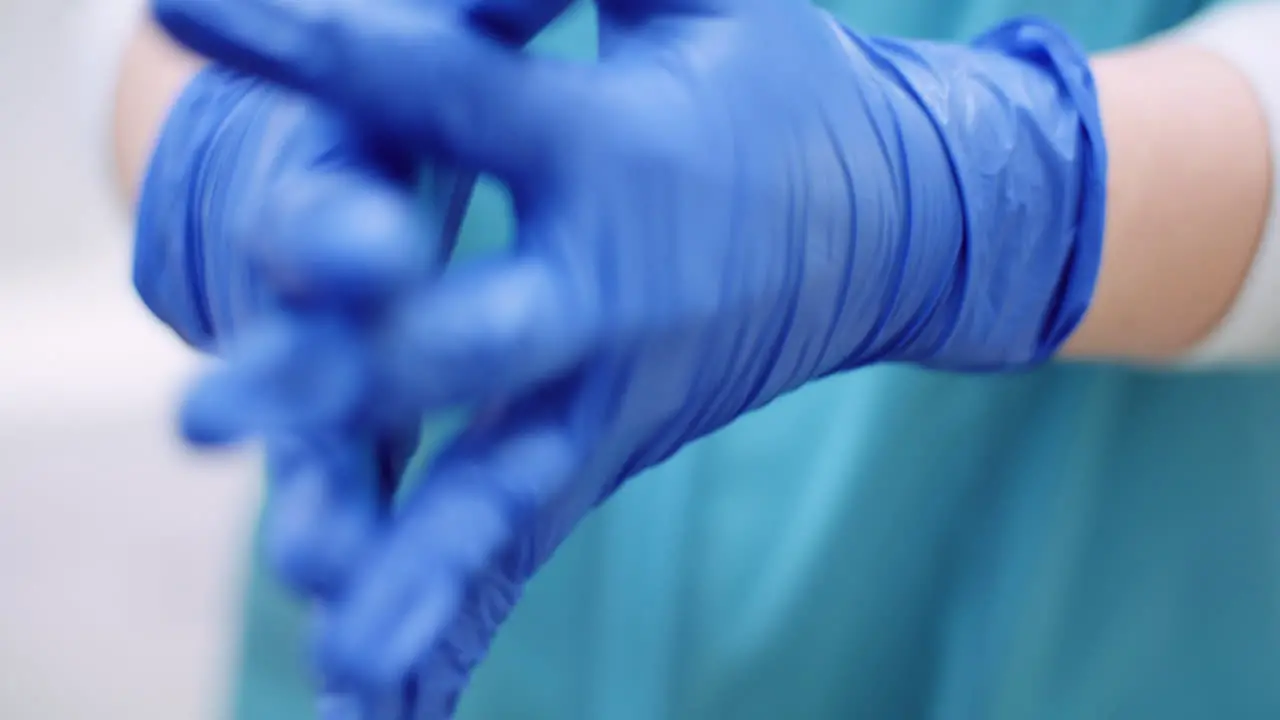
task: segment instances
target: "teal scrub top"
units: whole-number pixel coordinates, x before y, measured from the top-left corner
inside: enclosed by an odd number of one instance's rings
[[[465,695],[463,720],[757,720],[839,718],[960,720],[1217,719],[1280,718],[1280,371],[1165,374],[1099,366],[1055,366],[1019,375],[962,377],[902,368],[875,368],[817,382],[738,422],[629,484],[573,536],[533,583]],[[869,32],[961,39],[1009,15],[1033,12],[1057,19],[1094,49],[1127,44],[1181,21],[1205,5],[1195,0],[836,0],[828,5],[847,25]],[[241,720],[288,720],[312,717],[314,696],[306,678],[302,614],[273,584],[259,562],[252,577],[235,708]],[[480,191],[464,229],[464,244],[491,244],[509,229],[506,210],[493,187]],[[543,48],[584,54],[594,45],[591,11],[584,7],[541,38]]]

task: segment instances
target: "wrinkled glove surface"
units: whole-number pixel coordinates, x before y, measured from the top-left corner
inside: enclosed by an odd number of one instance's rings
[[[379,0],[284,4],[260,0],[156,0],[157,16],[175,36],[208,55],[324,99],[382,142],[420,156],[438,155],[501,178],[511,191],[520,227],[513,251],[456,267],[394,301],[390,314],[344,340],[299,343],[312,358],[338,356],[358,345],[373,378],[348,414],[375,428],[409,414],[463,405],[480,411],[440,455],[336,605],[320,651],[328,670],[359,683],[387,684],[419,664],[419,716],[445,717],[524,585],[580,520],[626,480],[687,444],[813,378],[875,362],[913,362],[951,370],[1014,370],[1049,359],[1086,311],[1100,259],[1106,161],[1095,93],[1083,51],[1054,27],[1032,20],[1004,24],[968,46],[861,37],[807,4],[782,0],[600,1],[600,62],[577,64],[518,53],[431,3]],[[192,396],[191,416],[216,426],[229,416],[207,400],[220,387],[246,382],[235,366]],[[278,265],[282,277],[305,278],[319,253],[294,243]],[[428,77],[433,93],[404,92]]]
[[[305,97],[224,67],[212,66],[196,74],[173,104],[150,158],[136,213],[133,283],[148,309],[193,348],[215,355],[237,354],[241,370],[270,372],[283,354],[297,349],[280,340],[294,327],[341,329],[359,325],[377,309],[379,297],[432,275],[454,240],[475,175],[380,148],[334,112]],[[420,442],[416,417],[378,431],[351,425],[281,427],[268,435],[265,447],[271,481],[263,521],[266,550],[282,579],[302,596],[328,604],[384,521],[401,475]],[[524,43],[555,15],[556,6],[530,8],[487,0],[462,7],[511,43]],[[293,372],[269,378],[298,389],[324,386],[325,393],[307,392],[323,407],[328,399],[353,397],[364,379],[349,360],[313,366],[321,375],[297,372],[304,357],[292,356]],[[401,718],[411,707],[412,683],[393,692],[359,696],[341,692],[325,700],[326,714],[350,712]],[[290,243],[305,243],[314,262],[290,278],[274,271],[279,255],[291,256]],[[214,398],[221,406],[270,410],[272,402],[232,391]],[[344,252],[356,236],[361,242],[360,253]],[[188,426],[196,440],[215,440]],[[260,376],[253,390],[273,387]],[[391,218],[400,225],[376,225]]]

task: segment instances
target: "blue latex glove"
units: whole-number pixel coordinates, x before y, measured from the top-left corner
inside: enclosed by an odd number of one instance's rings
[[[299,312],[326,316],[355,311],[429,269],[428,230],[422,223],[408,162],[396,169],[339,119],[305,99],[225,69],[210,68],[195,76],[172,108],[150,162],[138,209],[134,282],[146,305],[190,344],[206,352],[225,353],[253,320]],[[265,448],[272,481],[264,514],[265,547],[274,565],[287,584],[322,603],[331,599],[375,534],[418,438],[417,423],[407,422],[374,438],[370,433],[300,431],[269,438]],[[272,266],[271,254],[294,242],[345,244],[354,231],[367,243],[364,253],[345,264],[313,265],[306,276],[313,286],[262,283],[260,269]],[[321,369],[335,398],[361,387],[351,362],[336,362]],[[343,695],[342,702],[367,710],[375,705],[393,716],[405,707],[399,691],[377,695]],[[218,400],[238,406],[254,398],[233,393]],[[370,224],[368,217],[399,218],[397,223]],[[274,346],[248,342],[260,355]],[[313,291],[321,286],[328,293],[321,299]]]
[[[330,399],[348,398],[365,383],[360,354],[335,352],[310,361],[294,353],[297,326],[322,328],[305,336],[313,343],[338,337],[376,313],[381,298],[410,281],[426,279],[451,247],[475,176],[378,148],[334,113],[298,95],[225,68],[214,67],[197,74],[173,105],[151,159],[137,211],[134,282],[146,306],[189,344],[205,352],[232,356],[258,384],[226,386],[210,401],[229,408],[269,411],[274,406],[253,393],[279,385],[306,390],[310,415],[322,414]],[[260,417],[259,429],[279,428],[266,441],[271,483],[263,521],[267,552],[286,584],[323,605],[342,590],[344,578],[374,539],[420,436],[416,417],[372,433],[358,427],[309,424],[305,427]],[[564,4],[514,5],[504,0],[464,0],[459,6],[485,31],[515,45],[529,41]],[[412,711],[413,684],[391,692],[359,697],[336,685],[321,707],[326,715],[355,712],[364,717],[400,717]],[[311,261],[300,274],[277,262],[295,244],[306,245]],[[197,442],[225,442],[235,435],[188,423],[185,430]],[[254,373],[270,373],[284,357],[290,361],[289,373],[267,377]],[[362,242],[355,253],[348,240],[358,236]]]
[[[225,353],[252,319],[297,312],[324,316],[345,308],[353,312],[389,290],[426,275],[432,264],[428,229],[421,220],[408,161],[396,168],[343,122],[311,101],[227,69],[212,67],[194,76],[171,110],[151,159],[138,207],[134,265],[134,284],[149,309],[194,347],[210,353]],[[365,501],[326,501],[369,524],[366,488],[377,485],[378,465],[402,467],[417,440],[416,426],[375,441],[345,442],[334,454],[344,472],[321,473],[344,481],[326,486],[325,493],[351,492]],[[357,232],[368,249],[352,263],[309,266],[306,276],[311,286],[262,283],[261,268],[272,266],[271,257],[292,243],[342,246]],[[268,460],[280,469],[272,495],[302,492],[311,498],[318,489],[308,486],[323,456],[293,451],[296,444],[316,445],[312,438],[297,437],[268,442]],[[353,397],[360,387],[359,378],[343,363],[326,368],[334,398]],[[300,564],[281,570],[304,587],[333,570]],[[305,529],[311,524],[291,521],[267,527]],[[398,223],[370,224],[369,216],[398,219]],[[233,404],[253,399],[232,396],[220,400]],[[248,343],[261,354],[270,347]],[[394,485],[395,476],[381,478],[383,484]]]
[[[524,585],[589,510],[636,473],[742,414],[816,377],[878,361],[909,361],[947,369],[992,370],[1024,368],[1052,357],[1087,309],[1101,252],[1106,159],[1095,93],[1083,51],[1053,26],[1034,21],[1007,23],[967,47],[858,36],[810,5],[784,0],[601,1],[601,61],[587,66],[516,55],[424,4],[390,0],[283,4],[266,0],[155,0],[160,21],[193,48],[343,106],[368,129],[414,153],[438,153],[500,176],[511,188],[520,225],[515,253],[462,267],[404,302],[373,345],[386,368],[384,391],[365,400],[430,409],[460,403],[487,408],[441,455],[336,610],[323,651],[328,668],[364,682],[393,682],[425,654],[423,717],[443,717]],[[404,92],[420,78],[432,78],[432,95]]]

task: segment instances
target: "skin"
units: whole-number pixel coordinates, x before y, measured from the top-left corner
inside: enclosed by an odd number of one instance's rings
[[[1262,107],[1245,78],[1227,62],[1206,50],[1166,40],[1097,56],[1094,67],[1111,161],[1104,254],[1096,291],[1089,313],[1062,350],[1064,358],[1109,359],[1138,363],[1163,362],[1177,359],[1210,334],[1229,311],[1252,264],[1266,220],[1272,181],[1268,133]],[[119,185],[135,204],[154,142],[171,105],[202,61],[174,45],[156,27],[143,23],[124,57],[117,87],[114,120],[115,151]]]
[[[1225,60],[1200,48],[1166,42],[1141,46],[1096,58],[1094,65],[1111,162],[1108,189],[1108,210],[1102,267],[1090,311],[1063,350],[1066,357],[1158,361],[1175,360],[1207,336],[1229,311],[1252,263],[1265,224],[1271,189],[1269,140],[1263,110],[1247,80]]]

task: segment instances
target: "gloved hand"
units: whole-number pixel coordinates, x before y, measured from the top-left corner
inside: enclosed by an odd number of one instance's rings
[[[148,308],[192,346],[209,353],[225,353],[251,320],[297,313],[354,312],[383,292],[428,274],[435,254],[430,246],[435,230],[424,223],[413,185],[412,165],[406,157],[380,156],[366,140],[332,113],[302,97],[224,68],[212,67],[201,71],[188,85],[171,110],[150,161],[137,212],[134,266],[134,284]],[[353,258],[364,263],[332,263],[308,268],[313,287],[263,284],[260,269],[271,266],[271,255],[293,243],[339,248],[358,232],[368,250]],[[269,461],[274,465],[311,464],[288,447],[314,443],[303,437],[268,443]],[[402,465],[418,432],[413,428],[386,437],[387,465]],[[362,473],[376,473],[376,448],[367,442],[363,451],[343,460],[344,468],[354,462]],[[355,392],[359,385],[349,373],[331,372],[336,397]],[[276,491],[287,493],[305,473],[278,473]],[[306,586],[311,571],[298,566],[285,572]],[[376,484],[371,480],[344,483],[355,492]],[[380,226],[366,222],[371,215],[385,220]],[[313,292],[318,286],[327,292],[322,298]],[[381,481],[394,485],[394,476]]]
[[[427,274],[432,265],[429,247],[434,229],[423,222],[407,157],[396,166],[334,115],[302,97],[225,69],[209,68],[194,77],[171,111],[150,162],[137,213],[134,282],[146,305],[190,344],[209,353],[227,352],[253,321],[300,312],[322,315],[358,310],[388,288]],[[283,579],[293,588],[321,602],[331,599],[376,531],[418,438],[417,423],[407,422],[379,434],[300,430],[268,438],[266,452],[271,480],[263,521],[266,551]],[[318,299],[309,287],[265,284],[259,279],[273,252],[293,242],[342,245],[357,231],[367,246],[356,262],[312,266],[309,276],[329,293]],[[358,387],[350,364],[337,363],[329,370],[330,386],[339,396]],[[400,693],[390,692],[381,697],[344,695],[343,702],[400,712]],[[370,215],[394,221],[378,226],[365,222]],[[458,195],[466,189],[459,183],[449,190]],[[224,397],[222,402],[244,402],[246,398]]]
[[[967,47],[858,36],[812,6],[788,0],[600,0],[601,61],[582,66],[513,53],[426,4],[393,0],[282,4],[264,0],[155,0],[159,20],[191,47],[342,106],[369,131],[413,153],[436,153],[495,174],[509,185],[520,222],[515,252],[452,271],[407,299],[370,342],[385,381],[362,407],[471,405],[484,409],[440,457],[337,607],[324,645],[328,668],[366,682],[393,682],[426,652],[427,717],[442,717],[527,581],[589,510],[630,477],[736,417],[816,377],[882,360],[965,370],[1017,369],[1050,359],[1087,309],[1100,256],[1106,158],[1095,93],[1085,55],[1056,28],[1031,20],[1004,24]],[[430,78],[436,93],[405,93],[419,78]],[[308,265],[303,247],[291,263]]]
[[[331,111],[299,95],[225,68],[212,66],[193,78],[171,110],[149,164],[137,213],[134,282],[148,308],[193,347],[206,352],[237,357],[241,370],[266,372],[294,347],[282,341],[299,326],[323,326],[332,338],[376,313],[381,298],[410,281],[429,278],[452,245],[475,175],[380,148]],[[266,440],[266,453],[271,481],[263,521],[267,552],[283,581],[323,605],[341,591],[345,577],[378,531],[405,467],[420,442],[416,417],[371,434],[360,427],[274,424],[266,417],[258,428],[277,427]],[[558,12],[563,3],[509,5],[505,0],[466,0],[457,6],[493,35],[518,45],[528,41]],[[337,352],[275,381],[324,386],[310,409],[324,408],[326,398],[347,398],[364,383],[359,355]],[[329,712],[398,717],[412,712],[413,685],[375,696],[338,693],[325,699]],[[294,243],[306,244],[312,263],[292,280],[277,273],[277,257]],[[271,409],[243,384],[211,399],[224,407]],[[198,442],[219,442],[230,439],[189,424],[185,429]],[[348,240],[358,235],[362,244],[353,252]]]

